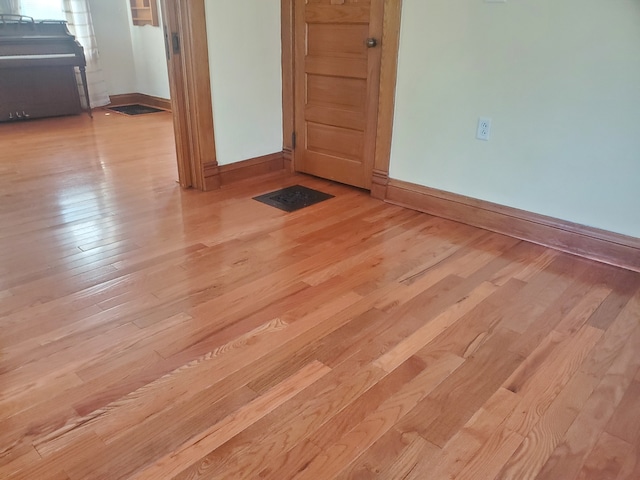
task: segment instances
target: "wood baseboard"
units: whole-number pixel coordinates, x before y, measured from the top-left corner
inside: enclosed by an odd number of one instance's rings
[[[374,168],[372,177],[371,196],[377,199],[385,199],[387,188],[389,181],[388,172],[375,169]]]
[[[283,152],[279,152],[225,165],[213,165],[209,166],[205,165],[205,181],[207,190],[212,190],[222,186],[253,178],[260,175],[282,170],[285,168],[285,164]]]
[[[640,239],[553,218],[464,196],[392,179],[388,184],[385,196],[387,202],[510,236],[601,262],[640,272]]]
[[[221,185],[219,171],[219,167],[217,162],[204,163],[203,167],[204,187],[204,191],[209,191],[219,189]]]
[[[122,94],[110,96],[111,104],[113,106],[118,106],[136,104],[140,104],[165,110],[171,111],[171,100],[159,97],[157,97],[140,93],[130,93],[126,94]]]
[[[285,146],[283,152],[284,166],[285,170],[290,171],[288,172],[294,173],[293,156],[293,149]]]

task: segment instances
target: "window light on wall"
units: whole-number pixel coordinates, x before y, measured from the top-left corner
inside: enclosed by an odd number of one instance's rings
[[[20,7],[21,14],[32,17],[39,20],[45,19],[52,20],[64,20],[65,17],[62,0],[21,0]]]

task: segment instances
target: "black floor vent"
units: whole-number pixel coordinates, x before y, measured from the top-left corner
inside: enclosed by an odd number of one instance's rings
[[[108,107],[109,110],[111,110],[128,115],[137,115],[153,113],[161,112],[165,110],[138,104],[134,104],[132,105],[118,106]]]
[[[296,185],[255,197],[253,199],[287,212],[292,212],[318,203],[334,197],[333,195],[328,194],[299,185]]]

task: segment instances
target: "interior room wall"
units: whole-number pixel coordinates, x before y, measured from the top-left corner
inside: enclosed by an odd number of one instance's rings
[[[509,0],[505,3],[491,3],[481,0],[404,0],[393,142],[390,177],[636,237],[640,237],[640,5],[637,0]],[[476,140],[477,121],[480,116],[493,119],[490,141]]]
[[[130,13],[128,0],[109,1],[99,0],[89,0],[94,26],[94,30],[100,55],[100,59],[109,95],[135,93],[137,88],[136,70],[130,28]]]
[[[168,76],[161,17],[159,27],[147,25],[143,26],[134,26],[131,19],[129,0],[106,1],[102,0],[89,0],[100,57],[108,89],[110,95],[133,93],[141,93],[166,99],[170,98]]]
[[[142,26],[134,26],[131,20],[131,14],[129,9],[129,22],[136,77],[137,92],[166,99],[170,99],[170,91],[162,20],[162,16],[159,12],[159,26],[146,25]]]
[[[219,164],[226,164],[282,151],[282,84],[281,71],[280,0],[206,0],[206,17],[217,155]]]

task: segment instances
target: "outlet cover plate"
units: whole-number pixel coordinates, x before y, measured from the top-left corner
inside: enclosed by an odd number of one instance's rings
[[[477,131],[476,138],[480,140],[487,141],[490,139],[492,119],[491,118],[485,117],[480,117],[478,121]]]

